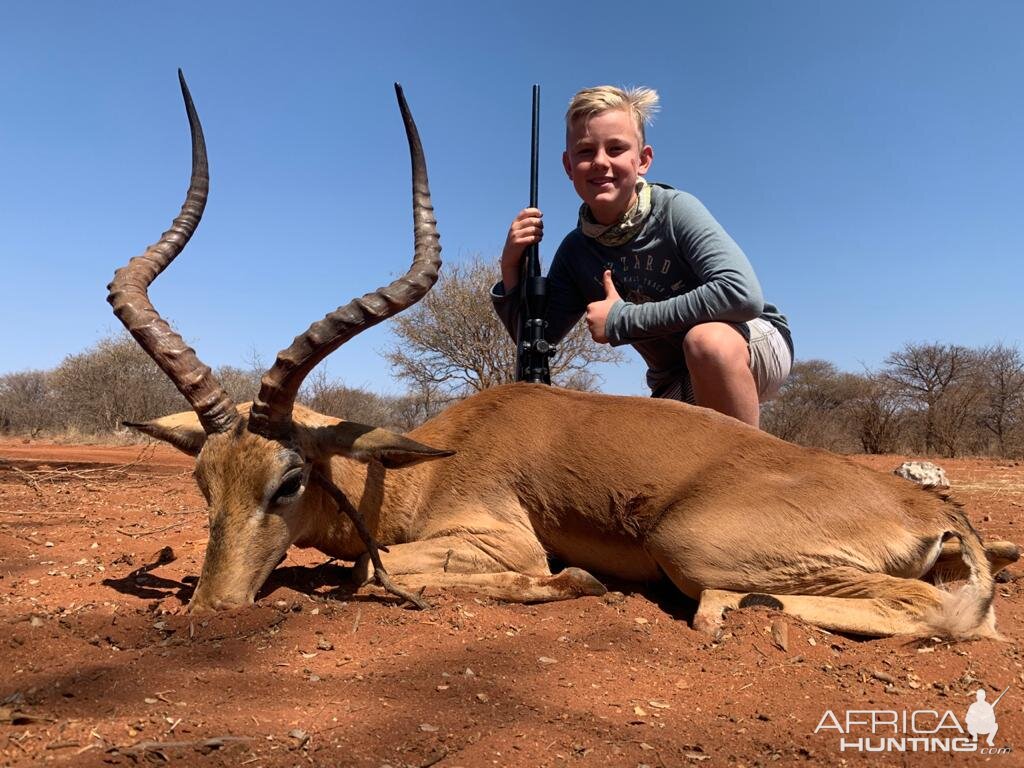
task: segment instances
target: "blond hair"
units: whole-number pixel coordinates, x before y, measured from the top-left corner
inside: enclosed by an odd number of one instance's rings
[[[653,88],[639,87],[623,89],[614,86],[604,85],[584,89],[577,92],[570,102],[566,115],[566,126],[569,131],[576,120],[589,118],[606,111],[620,109],[629,112],[636,123],[641,146],[646,145],[645,127],[651,123],[658,108],[659,96]]]

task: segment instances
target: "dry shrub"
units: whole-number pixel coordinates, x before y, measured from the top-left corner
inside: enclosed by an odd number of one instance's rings
[[[417,305],[391,321],[393,330],[400,341],[385,353],[396,374],[420,394],[430,389],[434,397],[451,401],[488,388],[515,381],[516,346],[493,310],[490,293],[497,274],[496,266],[477,256],[461,264],[447,265],[434,289]],[[580,321],[558,345],[558,353],[550,362],[551,381],[558,386],[591,391],[597,390],[601,379],[592,369],[596,363],[618,363],[624,358],[619,350],[593,342],[584,324]]]
[[[119,430],[122,421],[141,421],[189,408],[187,403],[167,377],[126,332],[114,337],[103,339],[83,353],[68,356],[48,377],[51,401],[54,407],[53,425],[63,429],[73,428],[85,433],[105,433]]]
[[[6,374],[0,378],[0,431],[34,434],[52,427],[53,417],[53,406],[50,395],[49,372],[30,370]]]

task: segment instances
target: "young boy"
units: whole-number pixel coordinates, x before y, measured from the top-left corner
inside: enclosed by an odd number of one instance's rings
[[[645,141],[645,128],[657,106],[658,96],[651,88],[626,90],[604,85],[577,92],[567,111],[564,168],[582,201],[578,226],[564,238],[554,257],[548,276],[548,341],[559,341],[584,314],[593,339],[598,343],[631,344],[648,364],[647,380],[654,397],[676,399],[715,409],[757,427],[760,403],[775,396],[789,373],[794,349],[785,317],[763,300],[760,285],[744,253],[695,197],[667,186],[644,181],[653,159],[653,150]],[[502,281],[491,291],[495,310],[514,338],[519,321],[519,264],[526,247],[543,239],[542,211],[527,207],[511,223],[501,260]]]

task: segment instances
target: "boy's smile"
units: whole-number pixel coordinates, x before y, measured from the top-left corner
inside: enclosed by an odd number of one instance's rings
[[[641,148],[638,129],[635,120],[627,110],[613,109],[574,122],[567,132],[567,148],[563,156],[563,163],[578,195],[589,207],[595,219],[602,224],[613,224],[635,202],[637,178],[648,171],[653,157],[652,147],[645,145]]]

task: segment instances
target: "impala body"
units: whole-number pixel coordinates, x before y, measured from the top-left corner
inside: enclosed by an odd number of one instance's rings
[[[371,575],[366,540],[339,510],[338,498],[357,509],[376,541],[389,546],[382,565],[405,585],[463,586],[500,599],[529,602],[602,594],[605,588],[590,572],[636,581],[667,578],[699,604],[694,626],[715,633],[726,609],[764,603],[827,628],[869,635],[945,633],[957,637],[994,636],[993,572],[1018,559],[1018,547],[1003,541],[985,547],[960,508],[948,498],[894,477],[875,473],[838,456],[792,445],[712,411],[671,401],[597,395],[522,383],[475,394],[405,436],[324,416],[294,404],[301,381],[317,363],[351,336],[416,302],[433,285],[440,259],[423,158],[412,119],[399,92],[413,159],[415,257],[408,275],[325,316],[279,355],[252,405],[235,406],[186,344],[161,320],[145,294],[150,281],[179,253],[201,216],[206,180],[205,150],[197,117],[182,80],[194,142],[192,183],[181,215],[160,241],[116,273],[109,297],[115,312],[188,398],[194,410],[134,426],[196,456],[196,479],[208,502],[211,535],[192,609],[212,609],[249,604],[290,545],[316,548],[333,557],[355,560],[362,579]],[[956,593],[942,590],[929,581],[967,579]],[[551,555],[572,566],[554,575],[547,564]]]

